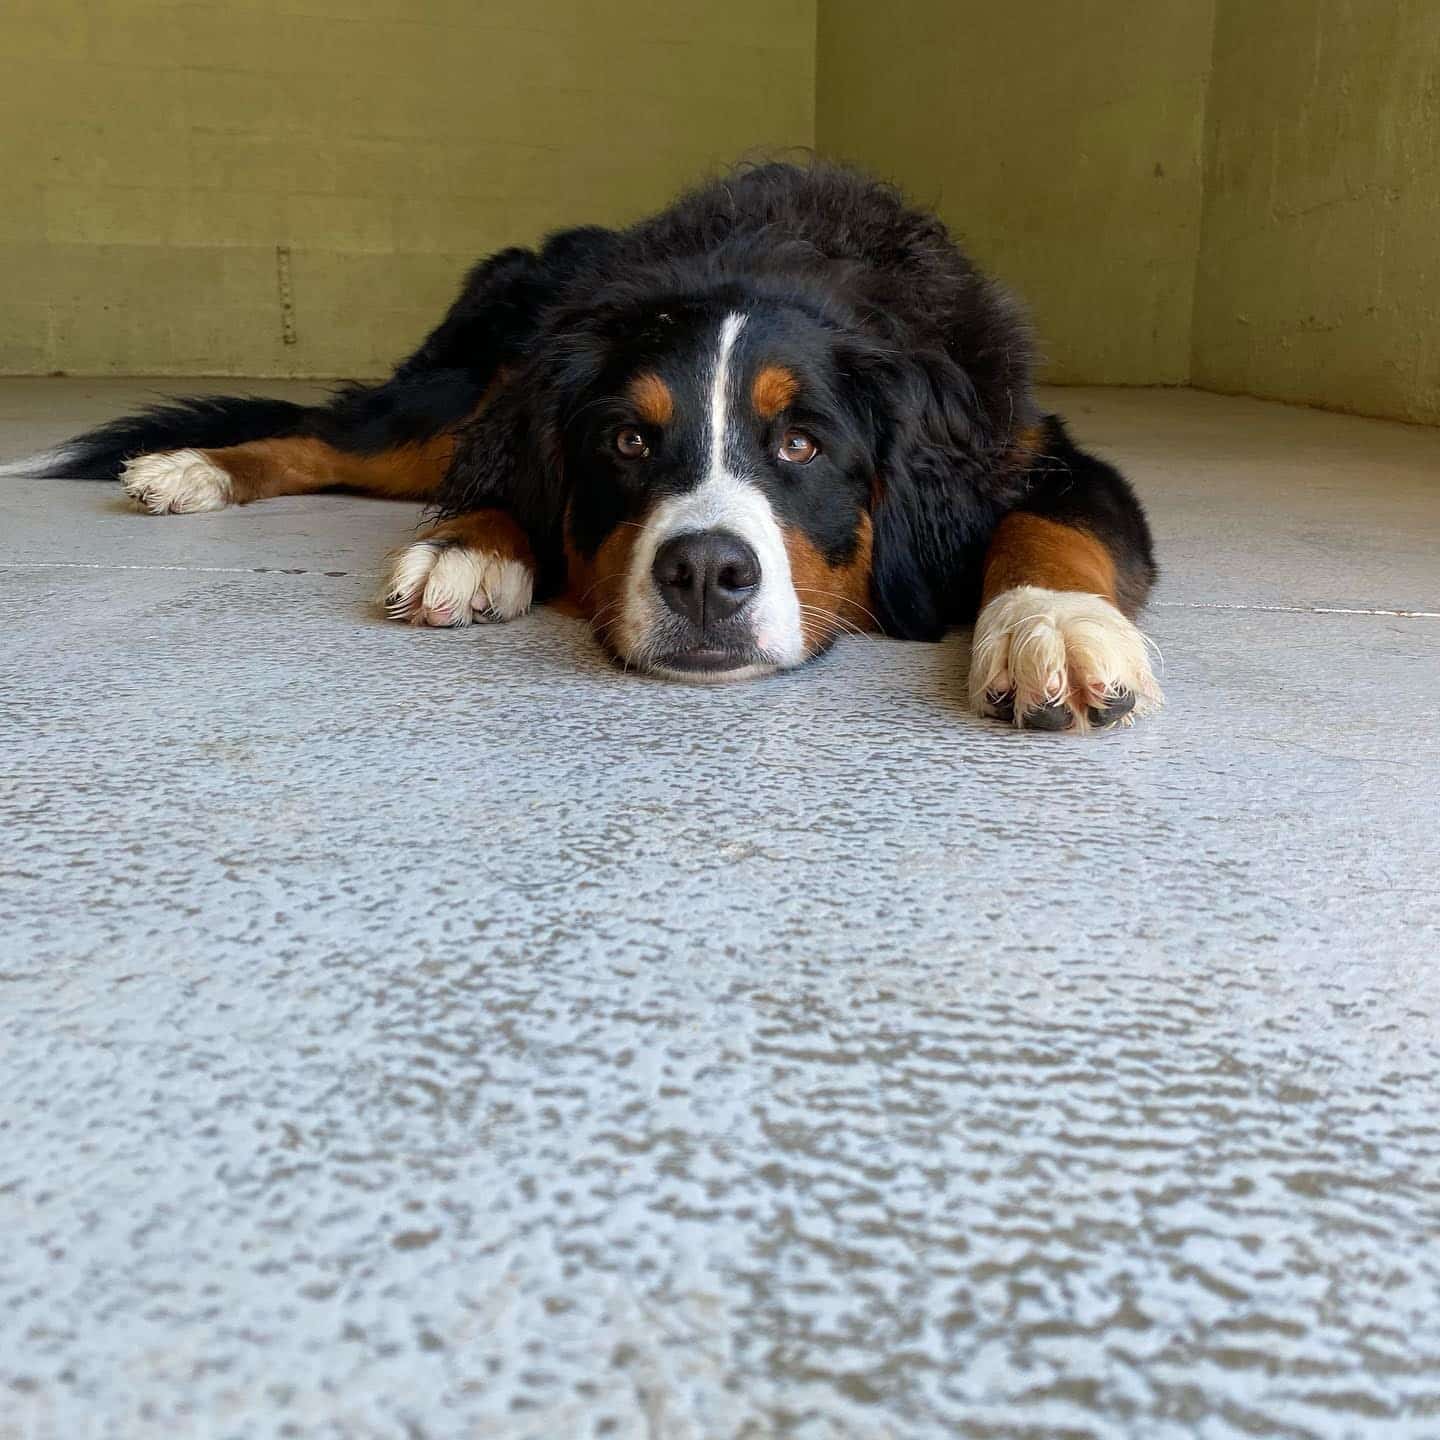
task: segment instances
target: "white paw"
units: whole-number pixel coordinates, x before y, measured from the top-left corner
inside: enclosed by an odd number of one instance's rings
[[[153,514],[208,511],[223,508],[232,500],[231,478],[196,449],[143,454],[126,461],[119,478],[127,495],[141,508]]]
[[[458,543],[418,542],[394,555],[382,599],[388,618],[413,624],[444,627],[463,626],[475,621],[510,620],[524,613],[531,606],[534,575],[529,563],[491,551],[475,549]]]
[[[1151,668],[1146,637],[1112,603],[1092,594],[1021,586],[1002,593],[984,606],[975,628],[969,684],[971,703],[978,712],[1008,720],[1022,728],[1083,731],[1131,721],[1160,707],[1164,700]]]

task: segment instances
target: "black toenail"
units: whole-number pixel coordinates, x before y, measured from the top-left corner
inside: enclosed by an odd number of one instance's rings
[[[1061,701],[1050,704],[1035,706],[1026,712],[1024,718],[1024,728],[1037,730],[1060,731],[1068,729],[1073,725],[1074,717],[1070,708]]]
[[[1137,700],[1134,692],[1123,690],[1113,697],[1108,697],[1104,706],[1092,706],[1088,708],[1088,717],[1091,724],[1097,726],[1105,726],[1113,724],[1122,719],[1134,709]]]
[[[1013,691],[1000,692],[991,691],[986,693],[985,699],[988,714],[1008,722],[1013,722],[1014,716],[1014,696]]]

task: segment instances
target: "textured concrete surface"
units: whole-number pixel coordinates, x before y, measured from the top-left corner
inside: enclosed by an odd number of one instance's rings
[[[510,626],[444,634],[386,626],[365,605],[379,553],[413,522],[406,507],[319,496],[212,516],[141,518],[94,483],[0,481],[0,829],[0,1435],[60,1437],[805,1437],[1432,1437],[1440,1432],[1440,905],[1435,844],[1440,763],[1440,434],[1195,394],[1070,391],[1059,397],[1082,435],[1128,464],[1152,506],[1168,575],[1147,623],[1165,652],[1169,710],[1140,728],[1088,741],[990,728],[962,710],[965,646],[852,641],[806,672],[743,689],[689,689],[623,676],[602,663],[579,624],[544,611]],[[0,386],[0,454],[16,454],[136,398],[136,387],[37,381]]]

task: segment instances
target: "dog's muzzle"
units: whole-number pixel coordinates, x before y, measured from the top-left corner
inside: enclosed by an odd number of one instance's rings
[[[753,547],[732,532],[718,529],[683,533],[667,540],[657,550],[651,569],[652,582],[670,615],[669,627],[675,642],[662,662],[667,669],[697,672],[719,672],[754,663],[756,656],[751,611],[763,580],[761,562]]]

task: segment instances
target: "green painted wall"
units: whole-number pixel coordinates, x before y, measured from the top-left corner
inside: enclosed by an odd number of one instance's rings
[[[939,210],[980,259],[1031,305],[1049,380],[1187,384],[1440,422],[1440,0],[899,0],[702,0],[6,0],[0,32],[0,373],[351,375],[380,374],[431,325],[473,257],[575,221],[623,222],[740,155],[811,144],[888,176]]]
[[[1416,420],[1440,422],[1440,2],[1425,0],[1219,0],[1210,96],[1204,215],[1195,311],[1193,379],[1201,386]]]
[[[678,187],[752,149],[813,143],[815,0],[230,0],[5,0],[0,28],[0,373],[337,375],[381,373],[434,322],[474,257],[574,221],[624,221],[659,205]]]
[[[1440,0],[961,0],[911,0],[886,8],[851,0],[821,0],[816,137],[822,150],[861,161],[934,204],[986,265],[1018,291],[1033,309],[1050,379],[1063,382],[1182,383],[1414,420],[1440,421]]]
[[[1049,379],[1117,383],[1182,383],[1188,378],[1194,276],[1200,231],[1204,96],[1211,46],[1212,0],[911,0],[883,7],[864,0],[821,0],[817,108],[817,142],[826,153],[852,159],[900,182],[919,199],[932,202],[980,262],[1015,289],[1033,310]]]

